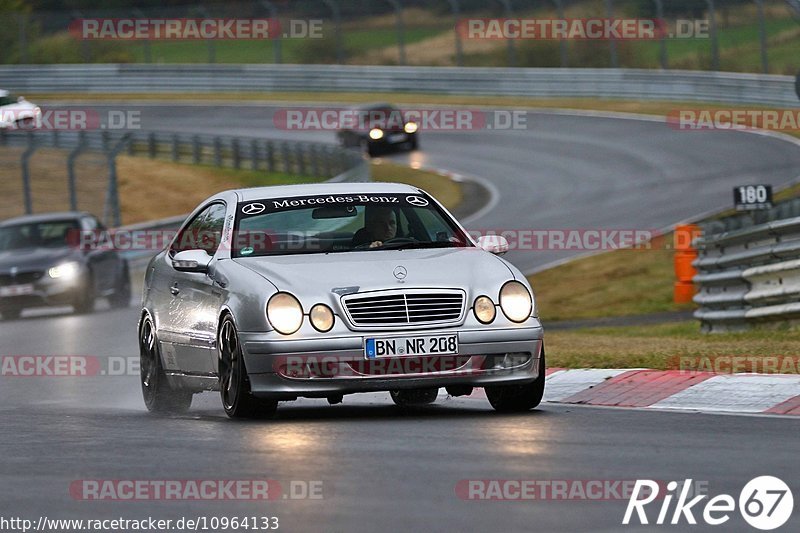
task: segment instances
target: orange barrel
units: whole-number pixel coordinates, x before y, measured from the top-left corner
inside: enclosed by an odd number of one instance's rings
[[[674,303],[690,303],[695,293],[695,287],[693,283],[689,282],[678,281],[674,283]]]
[[[687,251],[694,250],[692,243],[694,239],[700,235],[701,231],[698,225],[694,224],[684,224],[682,225],[676,225],[674,233],[674,248],[677,250]]]
[[[674,260],[674,269],[677,280],[674,285],[674,303],[690,303],[695,293],[695,287],[692,281],[697,272],[692,263],[698,256],[697,250],[693,246],[694,239],[700,235],[700,227],[694,224],[685,224],[675,226],[674,239],[674,247],[675,251]]]
[[[693,278],[697,273],[696,269],[692,266],[692,262],[698,257],[697,251],[676,251],[674,258],[674,269],[676,277],[678,281],[691,283]]]

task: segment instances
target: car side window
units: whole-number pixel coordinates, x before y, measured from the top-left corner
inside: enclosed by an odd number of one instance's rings
[[[185,250],[201,249],[206,250],[209,255],[214,255],[219,245],[223,229],[226,209],[224,204],[216,203],[209,206],[198,214],[179,234],[170,248],[170,256]]]

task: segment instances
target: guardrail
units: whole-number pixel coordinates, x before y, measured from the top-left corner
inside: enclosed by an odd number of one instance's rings
[[[588,97],[682,101],[700,101],[736,104],[747,103],[782,106],[800,106],[795,89],[795,79],[789,76],[673,70],[667,71],[636,69],[403,67],[324,65],[270,65],[250,64],[228,65],[170,65],[91,64],[87,65],[34,65],[0,66],[0,86],[21,94],[40,93],[174,93],[336,91],[373,93],[377,92],[542,97]]]
[[[276,140],[262,138],[156,132],[64,131],[0,131],[0,146],[27,146],[22,156],[22,182],[25,211],[31,214],[33,202],[27,161],[39,147],[58,148],[70,150],[66,160],[69,197],[69,209],[76,210],[78,206],[75,164],[78,155],[86,151],[100,152],[108,158],[108,176],[103,219],[107,224],[119,226],[120,219],[115,157],[122,152],[178,162],[291,174],[321,178],[333,181],[367,181],[371,179],[369,163],[362,153],[329,144],[302,141]]]
[[[714,221],[701,225],[705,234],[697,242],[699,256],[693,265],[699,270],[693,281],[701,288],[693,300],[700,306],[695,312],[695,317],[701,321],[701,330],[709,332],[739,330],[764,322],[789,322],[800,318],[800,200],[795,199],[761,214],[732,217],[727,221]],[[783,214],[794,214],[788,218],[777,218]],[[761,219],[761,223],[753,224],[754,219]],[[738,224],[739,229],[731,229]]]

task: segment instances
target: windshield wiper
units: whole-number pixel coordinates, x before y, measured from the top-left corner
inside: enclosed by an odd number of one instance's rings
[[[463,247],[463,244],[458,242],[442,241],[416,241],[412,242],[390,243],[377,247],[377,249],[390,249],[394,250],[405,249],[415,249],[440,248]]]

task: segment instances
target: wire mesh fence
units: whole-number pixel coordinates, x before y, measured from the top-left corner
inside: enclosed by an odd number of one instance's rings
[[[33,213],[74,210],[85,210],[98,214],[107,225],[119,226],[121,222],[117,157],[121,154],[175,162],[269,173],[279,173],[323,179],[341,178],[350,181],[366,181],[370,179],[368,163],[361,153],[319,143],[221,136],[147,132],[112,133],[107,131],[52,132],[36,131],[25,132],[0,130],[0,218]]]

